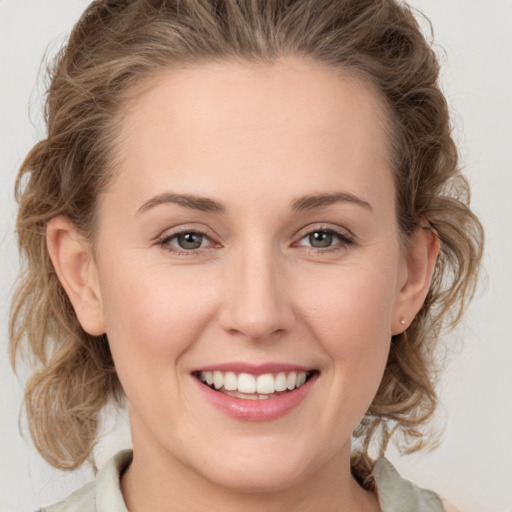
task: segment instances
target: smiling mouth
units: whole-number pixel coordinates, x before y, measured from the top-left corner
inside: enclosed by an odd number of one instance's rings
[[[193,374],[196,378],[211,389],[220,393],[237,398],[249,400],[260,400],[276,398],[289,393],[301,387],[313,376],[319,373],[316,369],[311,371],[285,371],[274,374],[268,373],[258,375],[254,375],[247,373],[242,373],[218,371],[198,371]]]

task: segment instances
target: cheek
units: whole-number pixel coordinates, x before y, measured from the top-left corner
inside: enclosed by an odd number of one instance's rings
[[[397,266],[373,259],[374,261],[327,270],[324,275],[320,273],[305,273],[300,280],[300,288],[295,291],[295,296],[299,296],[304,316],[309,317],[309,323],[314,327],[319,339],[323,339],[332,344],[332,349],[344,349],[336,340],[343,339],[345,348],[357,350],[362,346],[379,342],[383,338],[390,338],[393,307],[397,293]]]
[[[350,295],[348,286],[341,297],[332,297],[330,301],[326,302],[322,312],[317,315],[314,325],[316,338],[322,340],[323,348],[332,360],[333,365],[338,372],[338,377],[351,382],[351,386],[360,383],[361,389],[375,386],[376,382],[380,380],[387,358],[390,340],[390,323],[389,304],[385,301],[378,301],[375,297],[359,296],[355,293]]]
[[[329,274],[329,279],[309,278],[304,276],[302,292],[296,291],[296,296],[302,293],[302,315],[306,318],[313,335],[320,343],[334,370],[332,388],[344,396],[343,407],[351,403],[356,410],[355,416],[364,414],[377,390],[385,368],[391,339],[391,327],[393,308],[396,292],[396,265],[376,264],[378,260],[374,260],[373,265],[352,266]]]
[[[190,272],[168,267],[151,268],[132,262],[132,264],[119,264],[104,268],[104,275],[110,277],[102,289],[106,329],[114,359],[121,378],[126,368],[135,371],[134,365],[138,369],[137,373],[156,376],[159,370],[168,371],[169,365],[174,366],[182,353],[196,341],[211,317],[214,299],[211,288],[201,282]]]

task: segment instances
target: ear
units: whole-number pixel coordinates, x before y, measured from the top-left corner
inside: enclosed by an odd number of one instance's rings
[[[67,218],[59,215],[48,222],[46,230],[46,238],[49,254],[58,277],[72,304],[82,328],[91,335],[98,336],[105,333],[105,328],[102,304],[97,271],[90,243],[80,234],[73,223]]]
[[[409,240],[406,254],[404,275],[394,309],[391,330],[392,335],[400,334],[408,328],[421,308],[428,293],[435,265],[440,249],[440,242],[436,231],[429,227],[418,227],[413,233]]]

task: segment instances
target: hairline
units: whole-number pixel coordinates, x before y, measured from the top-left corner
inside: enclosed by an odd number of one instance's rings
[[[277,52],[275,56],[242,56],[229,54],[221,56],[202,56],[194,58],[179,57],[174,61],[151,72],[135,76],[122,90],[118,100],[117,109],[110,115],[107,123],[103,130],[107,133],[106,156],[103,184],[96,198],[90,225],[87,235],[94,248],[99,220],[99,206],[102,196],[107,193],[116,176],[121,172],[123,145],[123,127],[129,112],[167,76],[173,72],[185,71],[215,63],[230,64],[238,66],[273,66],[284,60],[292,59],[318,67],[336,77],[346,81],[351,87],[356,86],[362,88],[375,99],[375,119],[377,124],[383,131],[386,147],[387,166],[391,169],[395,193],[395,219],[401,247],[405,250],[407,237],[400,227],[398,215],[398,192],[396,174],[396,149],[399,127],[392,109],[386,97],[369,74],[354,65],[334,63],[309,54],[301,55],[297,52]]]

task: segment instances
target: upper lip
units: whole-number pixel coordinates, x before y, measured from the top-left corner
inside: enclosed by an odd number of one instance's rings
[[[225,362],[227,363],[213,364],[200,367],[192,371],[192,373],[212,371],[231,372],[238,373],[236,374],[245,373],[254,375],[271,374],[276,374],[282,372],[308,372],[316,370],[315,368],[311,367],[287,363],[272,362],[259,364],[253,364],[241,362]]]

